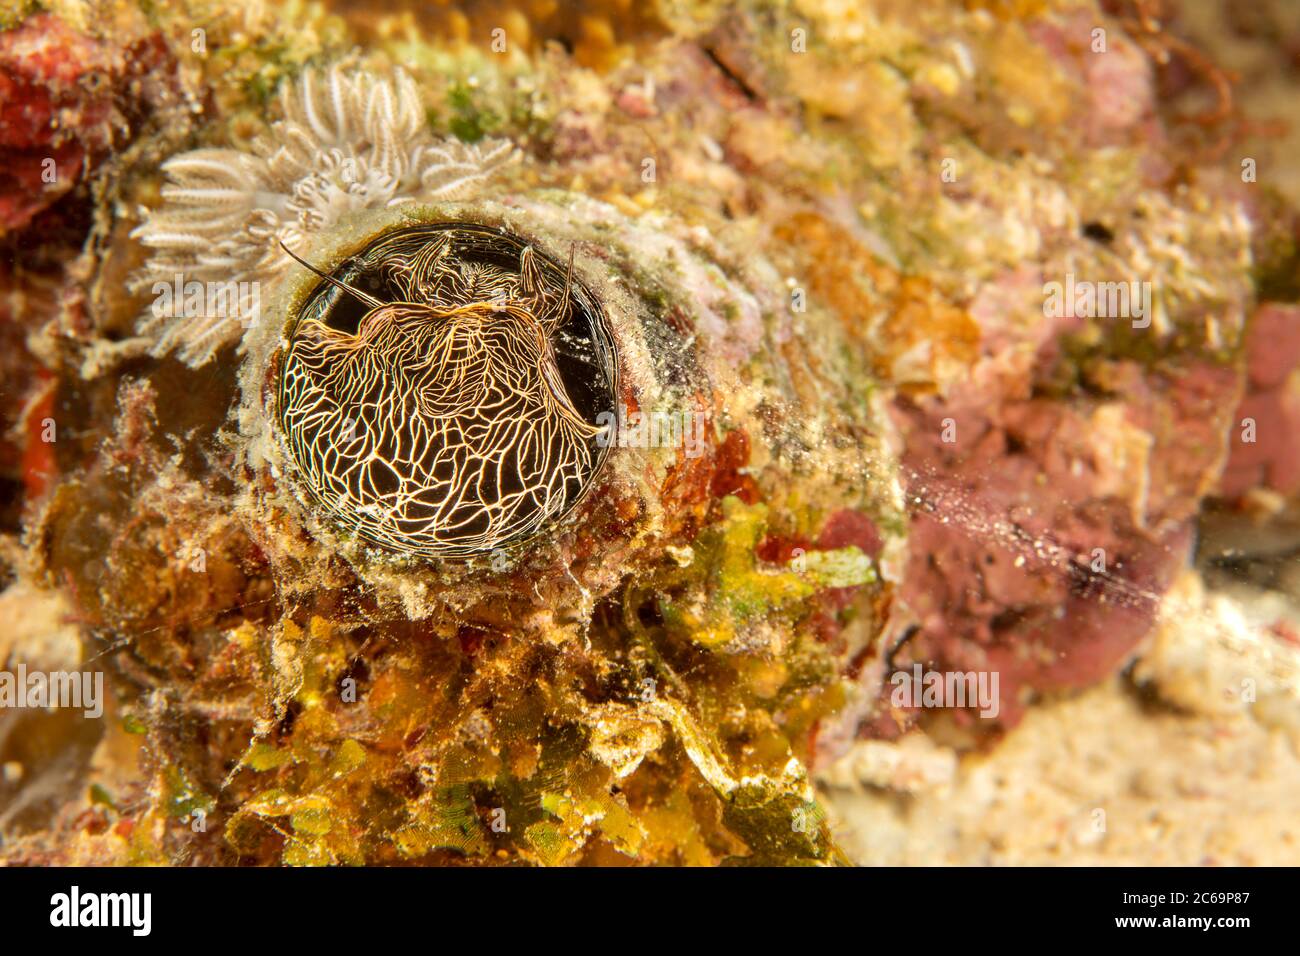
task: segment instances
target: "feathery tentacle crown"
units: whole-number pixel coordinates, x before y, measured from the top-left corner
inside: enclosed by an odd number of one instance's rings
[[[139,322],[140,333],[153,339],[151,353],[160,356],[174,351],[193,368],[208,362],[221,347],[237,340],[258,319],[264,284],[279,279],[291,261],[279,244],[300,250],[306,236],[328,228],[349,212],[413,202],[467,199],[492,171],[517,154],[509,141],[491,141],[478,146],[435,138],[429,130],[414,82],[399,69],[389,79],[362,71],[346,73],[336,67],[324,72],[305,70],[297,85],[282,88],[283,116],[245,152],[231,149],[201,149],[178,155],[163,164],[170,181],[162,189],[163,201],[132,234],[154,252],[131,286],[167,294],[167,307],[154,306]],[[168,293],[172,287],[188,290],[179,302]]]
[[[570,511],[589,488],[609,446],[591,420],[612,409],[618,388],[614,348],[600,303],[566,269],[505,230],[466,223],[442,223],[403,228],[375,241],[324,279],[301,309],[280,374],[278,417],[288,446],[314,499],[345,528],[391,551],[437,557],[467,556],[521,543]]]

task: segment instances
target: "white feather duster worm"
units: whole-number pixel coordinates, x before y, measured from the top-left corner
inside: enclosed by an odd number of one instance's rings
[[[307,237],[330,227],[347,213],[408,203],[470,199],[495,169],[519,155],[510,142],[498,140],[473,145],[437,138],[429,131],[415,83],[399,69],[389,77],[335,67],[325,72],[306,70],[297,84],[282,88],[283,116],[249,150],[200,149],[175,156],[162,165],[170,181],[162,188],[163,203],[131,234],[154,252],[132,282],[132,291],[152,290],[156,301],[138,322],[139,333],[152,340],[150,352],[158,357],[173,352],[193,368],[207,363],[221,347],[239,340],[246,328],[257,322],[265,284],[277,281],[291,262],[278,243],[299,250]]]

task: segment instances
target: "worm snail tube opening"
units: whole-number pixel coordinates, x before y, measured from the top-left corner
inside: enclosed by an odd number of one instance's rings
[[[277,418],[302,479],[314,500],[341,525],[372,543],[394,552],[435,557],[471,556],[522,543],[569,513],[586,493],[609,451],[598,417],[614,408],[618,385],[614,344],[600,302],[572,275],[572,269],[506,230],[475,224],[446,222],[407,227],[381,236],[344,261],[310,293],[293,321],[278,386]]]

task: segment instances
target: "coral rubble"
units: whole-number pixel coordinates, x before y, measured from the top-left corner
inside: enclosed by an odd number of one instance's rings
[[[75,0],[40,11],[18,2],[0,20],[0,223],[11,261],[0,265],[7,398],[4,614],[60,622],[43,645],[27,628],[0,624],[0,660],[106,670],[110,695],[100,722],[1,712],[0,856],[10,862],[224,864],[798,864],[905,858],[906,835],[883,802],[856,806],[873,833],[838,839],[822,798],[867,785],[933,802],[982,787],[976,762],[1057,732],[1076,710],[1135,722],[1139,694],[1185,707],[1226,675],[1260,684],[1259,719],[1282,735],[1300,726],[1299,654],[1285,629],[1243,622],[1205,593],[1191,565],[1205,507],[1289,516],[1299,485],[1291,443],[1295,370],[1294,201],[1239,173],[1240,116],[1210,58],[1128,2],[954,3],[818,0],[579,5],[443,11],[422,25],[402,3],[373,9],[161,0],[93,20]],[[320,411],[284,385],[309,362],[369,349],[387,303],[321,281],[361,282],[369,250],[452,223],[510,238],[511,260],[475,262],[452,277],[469,291],[429,315],[514,320],[533,423],[582,463],[580,489],[529,513],[529,532],[462,549],[379,547],[384,490],[322,507],[325,478],[353,472],[355,445],[323,427],[305,455],[286,426]],[[897,701],[892,676],[911,668],[999,674],[992,698],[933,713],[919,700]],[[329,328],[319,297],[368,301],[365,335]],[[592,310],[585,338],[544,310],[578,293]],[[434,268],[400,258],[403,299],[421,300]],[[330,383],[364,410],[389,376]],[[440,369],[425,355],[400,369],[424,388]],[[1223,855],[1192,834],[1184,859]],[[588,462],[597,410],[609,444]],[[55,188],[35,188],[46,156],[54,159]]]

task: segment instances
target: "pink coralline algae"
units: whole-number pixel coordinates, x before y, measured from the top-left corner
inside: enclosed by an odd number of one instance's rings
[[[1180,360],[1154,371],[1129,360],[1102,361],[1088,371],[1092,394],[1064,400],[1048,393],[1062,358],[1054,338],[1043,345],[1023,377],[989,374],[953,390],[946,398],[900,399],[894,412],[907,446],[903,458],[914,517],[909,537],[909,562],[898,592],[892,627],[896,667],[920,661],[943,670],[995,670],[1001,673],[1000,723],[1014,726],[1035,694],[1091,685],[1120,666],[1150,629],[1163,595],[1189,556],[1199,499],[1226,452],[1225,438],[1239,383],[1234,369],[1207,361]],[[867,732],[893,736],[907,716],[895,714],[878,719]]]
[[[0,231],[18,230],[74,186],[90,159],[108,147],[110,136],[109,119],[112,112],[112,73],[120,71],[120,53],[80,33],[52,14],[37,14],[12,31],[0,33]]]
[[[1300,447],[1292,440],[1281,442],[1259,440],[1259,435],[1300,435],[1300,318],[1300,306],[1268,303],[1257,310],[1247,337],[1247,389],[1233,423],[1230,457],[1219,487],[1219,493],[1228,498],[1236,498],[1252,488],[1262,486],[1286,496],[1295,495],[1300,489]]]

